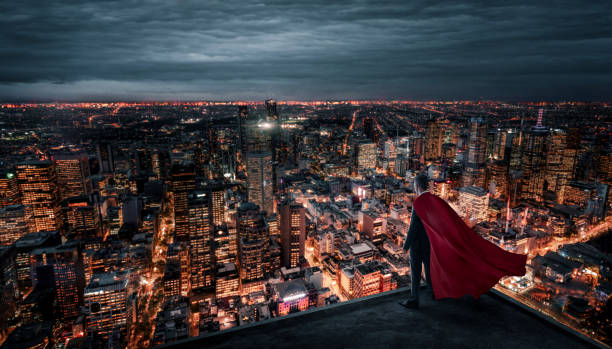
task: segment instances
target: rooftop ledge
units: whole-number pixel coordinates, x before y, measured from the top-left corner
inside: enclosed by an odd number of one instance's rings
[[[454,299],[432,300],[430,291],[422,291],[420,310],[408,310],[396,303],[409,295],[409,288],[401,288],[396,290],[332,305],[308,310],[200,336],[161,345],[155,348],[281,348],[285,347],[356,348],[493,348],[577,348],[608,347],[561,324],[525,306],[494,289],[484,295],[477,301],[470,299]]]

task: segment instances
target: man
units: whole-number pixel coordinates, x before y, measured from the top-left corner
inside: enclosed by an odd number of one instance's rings
[[[409,299],[399,303],[408,308],[418,308],[419,304],[419,293],[422,265],[424,264],[425,275],[427,286],[431,287],[430,268],[430,245],[426,230],[417,213],[413,210],[410,224],[406,239],[403,248],[404,252],[409,250],[411,277],[411,295]],[[420,174],[415,177],[414,186],[417,197],[428,191],[428,178],[425,174]]]
[[[470,295],[476,299],[491,288],[504,276],[524,276],[527,256],[506,251],[474,232],[445,201],[427,192],[427,176],[419,175],[415,180],[415,189],[418,195],[413,204],[412,218],[404,249],[410,249],[412,296],[401,305],[410,308],[418,308],[419,303],[418,294],[420,283],[421,263],[425,264],[426,279],[433,292],[434,299],[447,298],[459,298],[465,295]]]

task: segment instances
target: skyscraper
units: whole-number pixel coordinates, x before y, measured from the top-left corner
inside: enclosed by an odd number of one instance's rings
[[[52,156],[56,168],[58,185],[61,198],[64,199],[75,196],[88,195],[92,192],[92,186],[90,178],[90,174],[88,156],[84,153],[61,153]]]
[[[213,257],[212,244],[212,229],[209,214],[209,207],[210,195],[205,192],[195,192],[189,195],[188,209],[189,211],[189,239],[191,262],[191,287],[196,290],[212,286]]]
[[[243,203],[238,210],[238,231],[239,245],[240,275],[243,283],[254,281],[262,280],[265,276],[267,269],[267,258],[266,253],[269,246],[269,229],[263,215],[259,210],[257,205],[250,203]]]
[[[248,201],[257,205],[268,214],[272,214],[273,210],[273,198],[272,175],[272,154],[269,152],[249,152],[247,155],[247,185]]]
[[[238,113],[238,148],[242,156],[247,152],[247,139],[246,130],[248,118],[249,118],[248,108],[245,104],[245,106],[239,106]]]
[[[173,198],[174,215],[175,223],[175,236],[178,241],[186,241],[189,239],[188,226],[188,196],[195,188],[195,170],[193,164],[189,163],[190,164],[175,164],[172,166],[171,181],[171,190]]]
[[[18,205],[5,206],[7,207],[0,208],[0,246],[7,246],[12,244],[24,235],[28,234],[30,230],[31,214],[28,206]]]
[[[55,169],[52,163],[48,161],[29,161],[17,165],[17,177],[22,197],[22,204],[30,206],[32,210],[33,226],[33,231],[37,232],[44,231],[60,230],[61,226],[61,211],[59,203],[59,194]]]
[[[376,143],[368,141],[362,141],[357,143],[356,148],[356,165],[357,171],[372,169],[376,169],[377,153],[377,147]]]
[[[100,170],[104,173],[110,173],[114,172],[114,161],[112,149],[110,144],[102,142],[97,145],[97,153],[98,159],[100,166]]]
[[[523,144],[522,157],[522,169],[521,192],[521,198],[525,200],[532,200],[540,202],[543,200],[543,196],[545,184],[546,168],[547,141],[549,132],[547,128],[542,125],[542,109],[540,109],[537,124],[532,127],[530,131],[526,133],[526,138]]]
[[[15,173],[12,169],[0,169],[0,208],[7,206],[19,204],[20,203],[19,188],[17,180]]]
[[[129,274],[125,272],[109,272],[111,273],[98,274],[94,275],[84,291],[84,305],[87,310],[88,334],[91,336],[98,336],[105,338],[114,333],[121,333],[125,335],[127,331],[127,320],[128,278]]]
[[[280,228],[283,261],[283,265],[288,268],[293,268],[300,265],[300,259],[304,256],[305,236],[305,208],[300,204],[294,202],[284,201],[279,206]]]
[[[206,190],[209,196],[210,209],[211,217],[210,215],[212,226],[219,226],[224,223],[225,205],[225,187],[222,181],[212,181],[208,183]]]
[[[466,174],[464,180],[464,186],[471,186],[485,187],[485,168],[487,144],[488,125],[480,118],[472,118],[470,126],[470,135],[468,147],[468,154],[466,166]]]
[[[440,124],[434,119],[430,119],[427,123],[425,131],[425,148],[424,155],[425,161],[431,162],[432,161],[436,161],[441,157],[442,134]]]

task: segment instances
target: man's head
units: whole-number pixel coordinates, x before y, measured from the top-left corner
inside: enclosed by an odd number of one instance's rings
[[[415,177],[414,184],[415,190],[417,194],[418,195],[419,195],[428,189],[428,178],[426,174],[420,173]]]

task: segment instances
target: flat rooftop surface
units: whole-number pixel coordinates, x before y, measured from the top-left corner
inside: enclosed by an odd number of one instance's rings
[[[256,325],[236,328],[212,335],[192,338],[181,342],[169,343],[167,347],[214,348],[406,348],[509,348],[515,349],[536,348],[587,348],[591,346],[575,336],[506,302],[493,295],[485,294],[477,302],[469,298],[432,301],[430,290],[422,291],[420,310],[409,310],[396,303],[407,297],[410,291],[403,291],[324,308],[285,318],[279,318]]]

